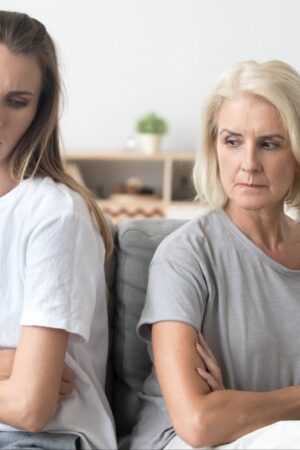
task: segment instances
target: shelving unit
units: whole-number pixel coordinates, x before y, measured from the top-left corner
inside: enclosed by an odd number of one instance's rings
[[[146,155],[136,151],[123,151],[110,152],[66,152],[65,156],[70,172],[95,193],[99,199],[99,204],[112,218],[115,223],[126,217],[183,217],[190,218],[199,211],[199,205],[194,201],[195,195],[191,177],[195,157],[195,153],[189,152],[163,152],[153,155]],[[116,193],[127,180],[133,177],[137,177],[141,180],[148,191],[154,191],[151,195],[140,195],[124,193]]]

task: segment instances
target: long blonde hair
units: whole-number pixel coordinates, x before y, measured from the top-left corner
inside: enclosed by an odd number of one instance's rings
[[[297,163],[295,179],[286,196],[285,202],[291,206],[299,206],[300,202],[300,76],[297,71],[287,64],[281,61],[274,60],[261,63],[253,61],[246,61],[237,64],[222,74],[208,99],[203,111],[201,140],[193,172],[194,184],[200,200],[215,209],[221,208],[226,204],[227,200],[220,178],[216,151],[217,121],[218,112],[225,100],[239,95],[248,94],[260,97],[271,103],[279,113],[290,141],[291,148]]]
[[[18,181],[28,178],[43,176],[50,176],[54,181],[62,183],[80,194],[84,199],[94,220],[95,220],[104,241],[107,257],[111,254],[113,243],[109,227],[96,201],[96,197],[87,189],[81,185],[66,172],[60,152],[59,131],[59,114],[61,90],[61,84],[56,51],[54,43],[43,24],[23,13],[4,11],[0,11],[0,42],[6,46],[13,53],[30,55],[36,57],[42,72],[42,88],[35,118],[13,151],[10,161],[11,176]]]

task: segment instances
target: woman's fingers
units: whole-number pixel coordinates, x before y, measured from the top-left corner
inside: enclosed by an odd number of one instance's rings
[[[219,378],[220,376],[220,370],[218,365],[217,364],[215,359],[212,359],[211,355],[207,353],[205,349],[197,342],[196,345],[197,350],[203,361],[205,365],[208,370],[215,378]]]
[[[67,396],[71,394],[74,388],[74,382],[76,377],[74,371],[65,363],[64,365],[62,377],[60,385],[59,394],[58,400],[60,401],[64,400]]]
[[[59,394],[58,399],[59,402],[63,401],[65,398],[65,396],[63,394]]]
[[[211,390],[211,391],[215,391],[225,389],[219,385],[219,384],[211,374],[205,370],[199,367],[197,370],[200,376],[206,381],[209,386]]]
[[[63,381],[62,380],[60,384],[59,395],[66,396],[70,394],[73,390],[74,386],[73,383]]]
[[[63,369],[62,380],[67,382],[72,383],[75,381],[76,376],[74,371],[65,363]]]
[[[216,359],[213,353],[206,342],[201,332],[199,330],[198,334],[198,338],[200,343],[205,350],[211,357],[211,358],[217,363]]]
[[[199,370],[197,369],[202,378],[206,380],[212,390],[218,390],[225,389],[223,382],[221,370],[213,353],[210,349],[205,340],[202,334],[199,332],[198,334],[199,338],[199,342],[196,342],[196,348],[205,366],[206,370],[204,369]]]

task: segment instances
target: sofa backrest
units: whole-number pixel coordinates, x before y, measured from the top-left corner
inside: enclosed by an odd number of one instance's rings
[[[111,400],[118,436],[127,436],[136,422],[140,406],[138,395],[151,368],[151,363],[147,349],[147,345],[138,338],[136,332],[136,326],[144,305],[148,276],[148,268],[153,255],[160,242],[169,234],[183,224],[185,220],[169,219],[142,219],[140,220],[126,220],[117,227],[115,238],[116,245],[115,258],[111,263],[108,275],[108,284],[111,293],[109,303],[111,326],[111,350],[113,377],[113,384],[110,388]]]

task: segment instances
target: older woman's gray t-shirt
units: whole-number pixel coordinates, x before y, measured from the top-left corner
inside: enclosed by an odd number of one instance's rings
[[[225,386],[231,389],[253,391],[268,391],[292,385],[300,384],[300,350],[299,335],[300,313],[300,270],[290,270],[270,258],[250,241],[223,211],[212,211],[191,221],[167,237],[159,247],[155,254],[150,267],[148,290],[144,309],[137,328],[139,335],[149,343],[151,338],[151,325],[156,322],[168,320],[185,322],[202,331],[209,345],[217,358],[222,371]],[[142,407],[138,423],[132,432],[131,449],[162,449],[175,434],[153,368],[151,373],[145,382],[141,395]]]

